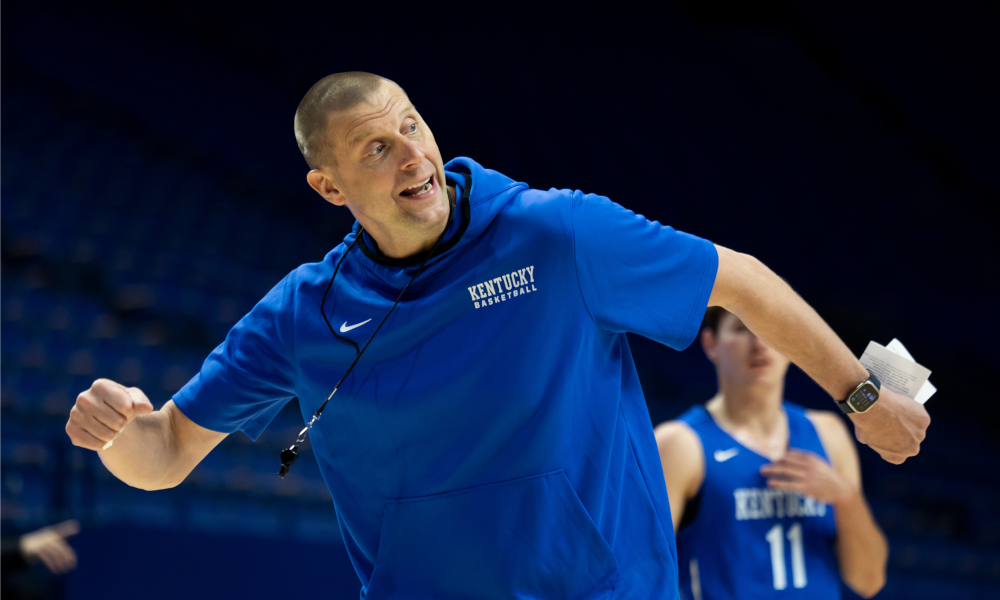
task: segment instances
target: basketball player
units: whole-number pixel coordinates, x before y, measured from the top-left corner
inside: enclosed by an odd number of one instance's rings
[[[309,90],[295,114],[295,136],[308,165],[307,183],[327,202],[350,210],[358,224],[321,262],[301,265],[274,287],[206,360],[199,374],[156,413],[142,391],[101,379],[79,396],[66,429],[75,444],[98,451],[110,471],[130,485],[152,490],[175,486],[228,434],[240,430],[255,439],[287,401],[297,396],[318,462],[334,500],[346,548],[362,584],[362,598],[671,597],[677,590],[675,546],[655,440],[624,332],[633,331],[678,349],[694,340],[707,304],[723,306],[738,314],[767,341],[800,365],[839,402],[861,386],[876,395],[866,370],[819,316],[778,277],[758,261],[638,216],[605,198],[566,190],[537,191],[463,157],[445,163],[427,124],[400,86],[369,73],[344,73],[326,77]],[[871,410],[853,415],[860,437],[896,464],[917,453],[930,419],[920,405],[884,389]],[[294,459],[296,443],[282,453],[283,473]],[[503,126],[504,114],[494,121],[470,124],[471,129]]]
[[[857,453],[841,418],[832,412],[806,410],[783,399],[783,384],[789,361],[754,335],[738,317],[717,306],[707,310],[701,334],[702,347],[716,369],[719,393],[707,403],[693,407],[676,420],[660,425],[655,432],[666,480],[678,550],[680,590],[684,599],[714,600],[738,598],[839,599],[839,579],[865,599],[872,596],[884,586],[887,544],[863,497]]]

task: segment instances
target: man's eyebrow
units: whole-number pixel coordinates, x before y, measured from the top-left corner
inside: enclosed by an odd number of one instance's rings
[[[351,138],[348,143],[348,148],[353,149],[358,144],[376,133],[376,129],[372,128],[368,128],[359,133]],[[403,113],[416,110],[414,105],[412,103],[408,103],[400,109],[399,113]]]
[[[375,129],[369,128],[352,137],[348,143],[348,148],[352,149],[359,143],[363,141],[367,138],[371,136],[375,133]]]

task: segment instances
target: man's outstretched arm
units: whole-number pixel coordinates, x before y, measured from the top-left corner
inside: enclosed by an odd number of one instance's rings
[[[86,391],[79,395],[70,415],[66,430],[74,445],[97,451],[105,466],[117,477],[130,486],[146,490],[166,489],[180,484],[200,461],[228,435],[209,430],[196,424],[180,411],[171,399],[159,411],[155,411],[145,394],[137,388],[127,388],[110,380],[99,379]],[[104,451],[106,443],[112,440],[112,446]]]
[[[867,370],[825,322],[788,284],[755,258],[716,245],[720,265],[708,305],[722,307],[738,316],[752,332],[777,351],[787,357],[809,375],[835,399],[842,400],[862,381],[868,378]],[[873,448],[888,462],[899,464],[917,453],[931,419],[922,405],[883,387],[876,406],[864,414],[851,414],[857,439]]]

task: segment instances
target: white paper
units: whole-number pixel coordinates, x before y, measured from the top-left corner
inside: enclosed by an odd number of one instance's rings
[[[931,372],[927,369],[906,356],[896,353],[877,343],[872,340],[866,349],[860,360],[865,367],[875,374],[883,385],[893,391],[907,396],[916,400],[923,386],[927,381]],[[928,395],[922,401],[927,401]]]
[[[914,399],[923,405],[937,390],[935,386],[928,379],[921,387]],[[917,362],[898,339],[894,338],[886,347],[889,350],[912,361]]]

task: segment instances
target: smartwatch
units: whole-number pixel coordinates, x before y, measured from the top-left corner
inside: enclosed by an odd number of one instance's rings
[[[849,395],[846,400],[840,401],[835,401],[837,405],[844,414],[861,413],[865,413],[875,405],[879,398],[880,383],[876,376],[869,370],[869,378],[861,382],[857,386]]]

